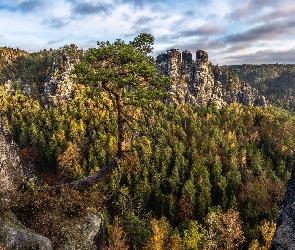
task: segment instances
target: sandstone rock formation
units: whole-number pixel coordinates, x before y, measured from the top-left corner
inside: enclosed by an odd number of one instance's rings
[[[6,191],[13,191],[18,189],[23,182],[25,178],[22,166],[21,166],[18,148],[16,144],[13,141],[10,133],[4,125],[0,119],[0,174],[1,178],[0,185],[0,190],[5,192]]]
[[[172,83],[168,90],[169,94],[167,101],[177,104],[185,103],[210,106],[214,106],[221,108],[233,102],[238,102],[247,105],[258,105],[264,107],[266,104],[265,98],[259,94],[257,90],[253,88],[248,84],[239,82],[239,80],[234,78],[230,73],[226,72],[226,67],[222,69],[217,67],[212,67],[209,62],[207,52],[199,49],[196,53],[196,60],[192,60],[192,53],[186,50],[181,53],[178,49],[170,49],[165,53],[159,54],[156,59],[156,64],[159,74],[163,74],[171,77]],[[82,59],[84,52],[79,50],[73,45],[66,46],[60,50],[48,53],[48,60],[43,59],[46,67],[42,69],[43,61],[33,67],[33,72],[28,71],[24,76],[21,70],[14,76],[8,74],[9,69],[3,77],[3,82],[6,92],[13,94],[16,89],[20,89],[24,94],[35,98],[39,98],[44,105],[59,105],[64,103],[73,97],[75,93],[74,85],[71,72],[75,64]],[[18,62],[9,60],[9,57],[3,57],[5,65],[8,64],[12,67],[17,69],[24,66]],[[38,72],[38,79],[32,80],[30,74],[35,74]],[[20,54],[15,52],[17,58]]]
[[[80,249],[87,250],[93,250],[102,249],[103,241],[103,217],[100,215],[92,214],[88,214],[83,220],[78,222],[74,220],[70,221],[69,225],[65,226],[63,229],[64,234],[65,242],[62,246],[57,249],[59,250],[76,250]]]
[[[43,90],[41,94],[42,99],[43,103],[47,104],[49,103],[54,105],[58,105],[70,99],[74,95],[73,81],[71,77],[71,71],[73,70],[74,66],[78,61],[78,59],[70,58],[63,54],[63,67],[60,69],[57,64],[58,64],[58,60],[54,57],[53,63],[50,74],[47,81],[44,84]]]
[[[15,215],[11,212],[7,212],[7,213],[0,217],[0,249],[11,250],[37,249],[44,250],[53,250],[51,243],[49,239],[36,233],[29,229],[19,222]]]
[[[265,98],[259,94],[257,90],[253,88],[248,84],[235,81],[229,73],[223,71],[215,72],[213,73],[208,60],[208,54],[202,50],[198,50],[196,53],[196,60],[192,61],[192,55],[190,51],[186,50],[180,53],[178,49],[170,49],[165,53],[159,54],[156,59],[156,66],[159,74],[163,74],[172,78],[172,84],[168,88],[169,95],[166,101],[178,104],[186,103],[209,106],[216,106],[218,109],[234,102],[238,102],[247,105],[258,105],[264,107],[266,106]]]
[[[1,204],[0,209],[5,203],[9,203],[9,196],[3,195],[7,192],[13,192],[20,188],[21,184],[24,182],[25,178],[24,172],[20,162],[18,147],[13,141],[10,133],[0,119],[0,175],[1,179],[0,184],[0,192],[1,196],[0,200]],[[20,223],[12,212],[0,210],[0,248],[9,250],[28,249],[37,249],[48,250],[52,249],[50,241],[47,238],[37,234]]]
[[[43,103],[45,105],[49,104],[58,105],[67,101],[73,96],[74,92],[73,82],[71,76],[71,71],[76,63],[80,61],[83,55],[83,50],[79,50],[74,44],[69,46],[65,46],[58,50],[37,53],[23,53],[17,50],[0,48],[0,84],[4,86],[5,91],[10,94],[14,94],[16,90],[20,90],[25,95],[40,99]]]
[[[295,164],[293,168],[290,179],[289,179],[285,193],[283,198],[282,203],[277,220],[276,225],[276,229],[275,234],[273,238],[272,243],[270,250],[295,250]]]

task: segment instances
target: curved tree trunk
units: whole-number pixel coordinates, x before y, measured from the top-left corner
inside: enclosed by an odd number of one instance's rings
[[[126,149],[126,118],[124,114],[124,104],[122,96],[122,88],[114,89],[111,88],[108,82],[103,82],[102,84],[103,88],[114,96],[117,112],[117,123],[118,135],[117,152],[116,156],[111,159],[105,166],[95,173],[79,180],[56,186],[50,188],[54,190],[58,190],[64,188],[73,188],[77,190],[83,190],[88,188],[104,180],[111,175],[113,171],[119,167],[120,161],[122,158]]]
[[[121,157],[119,156],[115,156],[105,165],[99,170],[93,174],[79,180],[68,183],[55,186],[48,188],[55,190],[59,190],[63,188],[71,188],[82,191],[108,178],[117,167],[119,166]]]

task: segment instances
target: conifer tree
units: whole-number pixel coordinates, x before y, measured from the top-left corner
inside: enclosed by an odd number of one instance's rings
[[[143,33],[136,37],[133,41],[126,43],[122,40],[118,39],[113,43],[108,42],[97,42],[98,48],[89,49],[85,55],[81,63],[77,64],[73,73],[76,75],[76,82],[87,85],[93,89],[95,94],[103,96],[108,96],[107,105],[111,102],[114,108],[117,119],[117,132],[118,136],[117,147],[117,152],[110,162],[97,172],[90,176],[68,185],[80,189],[87,188],[109,176],[115,168],[119,166],[120,161],[124,155],[128,141],[127,126],[135,122],[134,116],[139,120],[138,109],[143,109],[151,104],[151,102],[160,98],[165,94],[164,86],[168,85],[168,79],[163,76],[158,77],[154,59],[150,54],[153,50],[152,46],[155,38],[149,34]]]

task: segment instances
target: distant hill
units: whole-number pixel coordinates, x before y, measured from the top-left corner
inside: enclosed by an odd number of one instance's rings
[[[267,100],[274,104],[289,110],[295,111],[295,64],[267,64],[257,65],[245,64],[243,65],[233,65],[225,66],[224,68],[228,69],[234,73],[237,74],[240,80],[247,82],[253,87],[257,89],[261,94],[265,96]]]

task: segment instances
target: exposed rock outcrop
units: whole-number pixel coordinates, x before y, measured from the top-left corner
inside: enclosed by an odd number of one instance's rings
[[[36,233],[29,229],[19,222],[15,215],[11,212],[8,212],[0,217],[0,249],[11,250],[24,250],[28,249],[51,250],[53,249],[51,243],[49,239]]]
[[[226,105],[237,102],[247,105],[258,105],[264,107],[266,106],[265,98],[259,94],[257,90],[253,88],[248,84],[243,82],[235,81],[229,73],[220,71],[213,73],[209,64],[207,51],[199,50],[196,53],[196,60],[192,61],[192,55],[190,51],[186,50],[180,53],[178,49],[172,49],[164,53],[158,55],[156,61],[156,66],[159,74],[163,74],[171,77],[172,83],[168,90],[169,93],[167,101],[177,104],[185,103],[210,106],[215,106],[219,108],[225,107]]]
[[[80,61],[83,56],[83,51],[73,44],[70,45],[66,45],[58,50],[42,51],[35,53],[28,53],[18,50],[0,47],[0,84],[4,86],[6,92],[13,95],[16,90],[20,90],[25,95],[40,99],[44,105],[50,104],[57,105],[64,103],[72,97],[74,93],[74,85],[71,76],[71,71],[76,63]]]
[[[24,181],[25,178],[22,166],[21,166],[18,148],[16,144],[13,141],[10,133],[4,125],[0,119],[0,174],[1,178],[0,185],[0,191],[12,191],[17,190]]]
[[[0,210],[0,248],[8,250],[29,249],[37,249],[48,250],[52,249],[50,240],[42,236],[35,233],[21,224],[12,212]],[[0,174],[1,178],[0,185],[0,189],[2,194],[15,191],[20,188],[25,179],[24,171],[21,165],[18,148],[12,139],[10,132],[9,132],[0,119]],[[9,203],[9,196],[3,195],[0,200],[1,204],[0,209],[5,203]]]
[[[5,83],[4,81],[4,88],[6,92],[6,93],[10,94],[14,94],[15,90],[14,84],[15,85],[13,81],[9,79],[9,81],[8,79]]]
[[[277,220],[276,225],[276,230],[273,238],[272,243],[270,250],[295,250],[295,164],[294,164],[290,179],[289,179],[285,193],[283,198],[282,203]]]
[[[73,81],[71,77],[71,71],[73,70],[74,66],[79,60],[74,58],[71,58],[63,54],[63,67],[61,68],[58,67],[58,60],[54,57],[53,63],[50,74],[47,81],[45,82],[43,90],[41,94],[41,98],[43,103],[57,105],[63,103],[73,97],[74,94]]]
[[[62,250],[75,250],[79,249],[88,250],[96,250],[102,248],[103,240],[103,217],[95,214],[88,214],[85,219],[84,218],[82,223],[81,221],[77,223],[75,220],[71,221],[68,226],[64,227],[63,231],[64,231],[65,242],[62,246],[57,249]]]
[[[13,142],[11,134],[0,119],[0,174],[1,178],[0,185],[0,250],[19,250],[32,249],[49,250],[53,249],[51,240],[41,235],[36,233],[22,224],[12,212],[7,210],[9,204],[9,193],[18,190],[20,186],[24,183],[25,175],[20,160],[18,146]],[[80,249],[91,250],[102,249],[103,238],[103,217],[100,215],[89,213],[83,217],[75,218],[70,218],[64,222],[62,227],[63,237],[62,242],[57,249],[62,250],[73,250]],[[9,192],[7,196],[3,194]],[[6,202],[8,206],[5,207]]]

